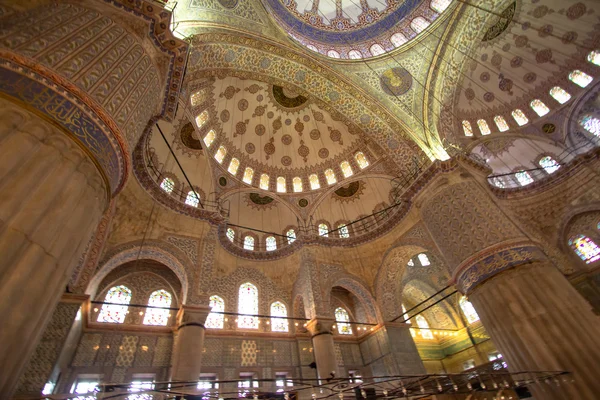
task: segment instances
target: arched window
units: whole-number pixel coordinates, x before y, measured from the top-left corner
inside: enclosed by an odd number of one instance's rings
[[[218,296],[214,295],[210,297],[209,305],[211,308],[211,312],[207,317],[205,324],[205,328],[219,329],[223,329],[224,325],[224,314],[220,314],[225,310],[224,304],[224,300]]]
[[[600,66],[600,51],[596,50],[590,52],[587,57],[587,61],[596,65]]]
[[[329,229],[327,225],[323,223],[322,223],[318,225],[318,230],[319,236],[328,237],[328,233]]]
[[[302,192],[303,188],[303,186],[302,181],[300,177],[294,177],[292,182],[293,184],[293,188],[294,192]]]
[[[407,42],[408,40],[404,34],[397,32],[399,33],[394,33],[390,38],[391,43],[396,47],[398,47]]]
[[[308,43],[307,48],[315,52],[319,52],[318,51],[317,47],[311,44],[309,44]]]
[[[488,122],[483,119],[479,119],[477,122],[479,128],[482,135],[488,135],[492,132],[491,131],[488,124],[486,123]]]
[[[236,175],[240,163],[238,159],[234,157],[234,158],[231,159],[228,169],[228,172],[232,174],[232,175]]]
[[[203,89],[191,95],[191,103],[194,107],[198,105],[206,99],[207,89]]]
[[[571,99],[571,95],[566,91],[560,87],[558,86],[554,86],[549,92],[549,93],[555,100],[561,104],[563,104],[567,102]]]
[[[589,115],[585,115],[580,121],[580,123],[583,127],[585,129],[596,136],[600,136],[600,119],[593,117]]]
[[[103,304],[97,320],[98,322],[119,323],[123,323],[127,314],[128,306],[131,300],[132,294],[131,290],[125,286],[121,285],[112,288],[108,291],[103,302],[110,303],[115,303],[113,304]]]
[[[373,56],[377,56],[385,53],[385,51],[383,47],[380,44],[376,43],[370,47],[370,51],[372,55]]]
[[[402,311],[404,323],[411,324],[411,322],[408,318],[409,316],[405,307],[403,303],[401,306],[402,307]]]
[[[465,136],[473,136],[473,132],[472,127],[469,121],[463,120],[462,123],[463,129]]]
[[[410,24],[411,27],[415,32],[420,33],[426,29],[430,24],[431,23],[424,18],[422,17],[418,17],[414,19],[413,19]]]
[[[448,7],[452,0],[432,0],[430,4],[430,7],[435,11],[439,13],[442,13]]]
[[[238,328],[258,329],[258,318],[254,315],[258,315],[258,291],[255,285],[248,282],[241,285],[239,290],[238,305],[238,313],[243,314],[238,316]]]
[[[288,323],[287,319],[283,319],[287,317],[287,310],[285,305],[278,301],[271,304],[270,310],[271,314],[271,330],[275,332],[288,332]],[[278,317],[284,317],[284,318],[276,318]]]
[[[327,53],[328,56],[332,58],[340,58],[340,53],[334,50],[329,50]]]
[[[529,122],[528,118],[526,117],[522,110],[519,109],[515,109],[511,114],[519,126],[523,126]]]
[[[204,110],[201,114],[196,117],[196,121],[198,128],[202,128],[203,125],[207,122],[209,117],[208,110]]]
[[[224,146],[220,146],[216,153],[214,157],[218,163],[222,163],[226,155],[227,151]]]
[[[413,259],[411,258],[407,263],[408,266],[413,267],[415,266]]]
[[[335,315],[338,333],[343,334],[352,334],[352,330],[351,325],[349,322],[350,320],[348,312],[344,308],[338,307],[335,311]]]
[[[354,156],[355,156],[355,160],[356,160],[360,168],[362,169],[366,168],[369,164],[369,163],[365,155],[361,152],[357,152]]]
[[[504,132],[510,129],[506,121],[502,116],[499,115],[494,117],[494,121],[500,132]]]
[[[286,233],[288,244],[292,244],[296,239],[296,233],[294,229],[289,229]]]
[[[530,184],[533,183],[533,179],[530,174],[526,171],[522,170],[516,173],[515,172],[515,176],[521,186],[525,186]]]
[[[332,169],[326,169],[324,172],[324,174],[326,178],[326,180],[329,185],[333,184],[337,182],[334,172]]]
[[[165,178],[164,178],[160,185],[161,189],[163,189],[165,192],[170,194],[173,191],[174,187],[174,183],[173,179],[167,177]]]
[[[550,109],[540,100],[538,99],[534,99],[530,104],[531,108],[541,117],[549,113]]]
[[[588,237],[583,235],[579,235],[569,239],[568,243],[578,256],[584,261],[588,264],[597,261],[600,257],[600,249],[596,243]]]
[[[349,231],[347,226],[343,224],[342,224],[338,226],[338,233],[340,238],[349,238],[350,236]]]
[[[244,183],[251,184],[254,172],[254,170],[250,167],[246,167],[245,171],[244,172],[243,179],[242,179]]]
[[[165,308],[171,307],[172,297],[170,293],[162,289],[153,292],[150,296],[148,303],[148,306],[153,307],[166,307],[164,308],[147,308],[143,323],[145,325],[153,325],[166,326],[170,316],[170,310]]]
[[[235,231],[231,228],[227,228],[227,230],[226,235],[228,239],[232,242],[234,241],[235,235]]]
[[[210,147],[213,142],[214,142],[216,135],[215,131],[211,129],[205,136],[204,139],[203,139],[206,146],[206,147]]]
[[[560,164],[550,156],[544,156],[539,160],[539,164],[547,173],[551,174],[560,168]]]
[[[269,189],[269,176],[270,175],[262,173],[260,177],[260,181],[259,185],[260,189],[267,190]]]
[[[311,185],[311,190],[315,190],[320,188],[320,185],[318,177],[316,174],[311,174],[309,177],[310,187]]]
[[[185,202],[185,204],[189,205],[193,207],[198,207],[199,203],[199,199],[195,192],[192,190],[190,190],[187,194]]]
[[[468,323],[471,324],[477,321],[479,321],[479,317],[475,309],[471,303],[469,302],[465,296],[462,296],[460,300],[459,299],[459,304],[462,310],[462,311],[466,318]]]
[[[419,253],[418,256],[419,262],[420,262],[422,266],[428,266],[430,265],[430,261],[425,253]]]
[[[244,239],[244,249],[247,250],[254,250],[254,237],[247,235]]]
[[[277,184],[277,192],[286,192],[286,181],[285,177],[280,177],[282,176],[276,178],[278,179],[276,180]]]
[[[362,58],[362,54],[359,51],[355,50],[350,50],[348,54],[348,57],[351,59],[360,59]]]
[[[266,238],[266,250],[269,251],[273,251],[277,249],[277,244],[276,240],[274,236],[270,236]]]
[[[418,314],[415,318],[418,327],[421,328],[420,333],[421,331],[421,336],[425,339],[433,339],[433,335],[430,329],[429,330],[429,325],[427,321],[423,316],[419,315]]]
[[[569,79],[576,84],[581,87],[584,88],[590,84],[592,82],[593,78],[589,75],[579,70],[573,70],[569,75]]]
[[[343,161],[342,163],[341,161],[340,167],[345,178],[349,177],[353,175],[353,173],[352,169],[350,165],[347,161]]]

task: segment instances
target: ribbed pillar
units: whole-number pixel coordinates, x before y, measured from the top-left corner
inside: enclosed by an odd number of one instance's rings
[[[4,299],[0,304],[0,318],[2,325],[0,332],[0,398],[10,398],[24,367],[36,346],[76,264],[107,205],[106,187],[99,171],[82,149],[63,132],[31,113],[27,112],[0,98],[0,229],[0,291]]]
[[[172,361],[171,380],[176,381],[197,381],[200,375],[202,362],[202,353],[204,348],[205,322],[211,308],[199,306],[183,306],[179,311],[177,316],[178,326],[174,339]]]
[[[332,378],[332,373],[335,378],[340,378],[335,351],[332,330],[336,320],[327,318],[312,318],[307,324],[307,330],[311,333],[315,362],[317,366],[317,371],[319,379],[324,383],[325,380]]]
[[[600,318],[592,313],[590,306],[555,267],[548,262],[538,261],[499,274],[475,288],[469,297],[488,332],[513,372],[530,370],[537,371],[562,370],[573,371],[574,384],[565,384],[561,382],[560,386],[541,384],[530,386],[535,399],[574,399],[587,400],[598,399],[600,392],[600,381],[598,377],[600,354]]]

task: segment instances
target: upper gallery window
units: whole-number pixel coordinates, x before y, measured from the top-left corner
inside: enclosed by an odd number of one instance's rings
[[[589,75],[579,70],[573,70],[569,75],[569,79],[576,84],[581,87],[584,88],[590,84],[592,82],[593,78]]]
[[[226,235],[228,239],[232,242],[234,241],[235,235],[235,231],[231,228],[227,228],[227,230]]]
[[[258,315],[258,290],[256,286],[248,282],[241,285],[239,290],[238,307],[238,313],[243,314],[238,316],[238,328],[258,329],[258,318],[254,315]]]
[[[350,236],[348,228],[345,224],[342,224],[338,226],[338,231],[340,239],[341,238],[349,238]]]
[[[222,163],[226,155],[227,151],[224,146],[220,146],[216,153],[214,157],[218,163]]]
[[[333,184],[337,182],[334,172],[332,169],[328,169],[324,171],[324,172],[326,179],[326,180],[329,185]]]
[[[365,155],[361,152],[357,152],[355,155],[355,158],[360,168],[362,169],[366,168],[369,164],[369,163]]]
[[[196,121],[198,128],[200,128],[208,121],[209,117],[208,110],[204,110],[201,114],[196,117]]]
[[[309,177],[310,187],[311,185],[311,190],[315,190],[320,188],[320,185],[318,177],[316,174],[311,174]]]
[[[425,339],[434,339],[433,334],[429,328],[429,325],[427,321],[423,316],[419,315],[418,314],[415,318],[418,327],[421,328],[421,336]]]
[[[327,225],[323,223],[322,223],[318,225],[318,228],[319,236],[328,237],[328,233],[329,229]]]
[[[286,233],[288,244],[292,244],[296,239],[296,233],[294,229],[289,229]]]
[[[401,305],[402,309],[402,313],[404,321],[404,323],[411,324],[410,320],[408,318],[409,316],[405,307],[404,304]]]
[[[588,61],[596,65],[600,66],[600,51],[596,50],[595,50],[591,52],[590,52],[587,57],[587,61]]]
[[[421,253],[419,254],[418,255],[418,259],[422,266],[428,266],[430,265],[430,261],[428,257],[425,253]]]
[[[232,175],[236,175],[237,171],[239,167],[240,163],[238,159],[234,157],[234,158],[231,159],[228,169],[228,172],[232,174]]]
[[[153,292],[150,296],[148,303],[148,306],[153,307],[165,307],[163,308],[147,308],[143,323],[145,325],[153,325],[166,326],[170,316],[170,310],[167,308],[171,306],[172,298],[170,293],[162,289]]]
[[[276,180],[277,184],[277,192],[286,192],[286,181],[285,177],[280,177],[282,176],[276,178],[278,179]]]
[[[588,237],[583,235],[579,235],[569,239],[569,245],[575,252],[580,258],[588,264],[600,259],[600,249],[596,243]]]
[[[328,56],[332,58],[340,58],[340,53],[334,50],[329,50],[327,53]]]
[[[560,164],[550,156],[544,156],[539,160],[539,164],[547,173],[551,174],[560,168]]]
[[[123,285],[119,285],[111,288],[106,294],[104,302],[114,304],[103,304],[97,320],[99,322],[120,323],[124,322],[128,309],[128,305],[131,301],[132,293],[130,289]]]
[[[214,141],[216,136],[215,131],[211,129],[205,136],[203,140],[204,140],[205,145],[208,147],[212,146],[211,145]]]
[[[266,250],[269,251],[273,251],[277,249],[277,244],[276,240],[274,236],[270,236],[266,238]]]
[[[191,95],[191,102],[192,106],[196,106],[198,105],[206,99],[206,93],[207,95],[206,89],[203,89]]]
[[[173,190],[175,185],[173,179],[167,177],[165,178],[164,178],[160,185],[161,189],[170,194]]]
[[[530,104],[531,108],[541,117],[549,113],[550,109],[540,100],[538,99],[534,99]]]
[[[269,176],[270,175],[262,173],[260,177],[259,188],[264,190],[268,190],[269,188]]]
[[[491,131],[488,124],[487,125],[487,121],[483,119],[479,119],[477,122],[479,128],[482,135],[488,135],[492,132]]]
[[[205,328],[222,329],[224,326],[224,315],[220,313],[225,311],[224,300],[218,296],[214,295],[210,297],[209,305],[211,308],[211,312],[208,316],[205,323]]]
[[[346,177],[347,178],[353,175],[353,172],[351,167],[348,161],[343,161],[342,163],[341,161],[340,167],[345,178]]]
[[[294,192],[302,192],[303,188],[303,186],[302,181],[300,177],[294,177],[292,182],[293,184],[293,188]]]
[[[271,304],[271,330],[277,332],[288,332],[289,327],[288,326],[288,322],[286,318],[287,316],[287,310],[285,305],[281,302],[278,301]]]
[[[335,316],[337,327],[338,332],[341,334],[352,334],[352,328],[349,322],[350,320],[348,312],[343,308],[339,307],[335,309]]]
[[[198,207],[199,203],[199,199],[195,192],[192,190],[190,190],[187,195],[186,197],[185,204],[189,205],[193,207]]]
[[[528,118],[526,117],[522,110],[519,109],[515,109],[511,114],[519,126],[523,126],[529,122]]]
[[[432,0],[430,4],[430,7],[435,11],[439,13],[441,13],[447,9],[452,0]]]
[[[517,180],[521,186],[525,186],[530,184],[533,183],[533,179],[529,173],[527,171],[521,170],[516,173],[515,176]]]
[[[506,121],[502,116],[498,115],[494,117],[494,121],[498,128],[500,132],[504,132],[510,129]]]
[[[396,47],[398,47],[407,42],[408,40],[404,34],[397,32],[399,33],[394,33],[390,38],[391,43]]]
[[[243,246],[245,250],[254,250],[254,237],[247,235],[244,239],[244,246]]]
[[[600,119],[593,117],[589,115],[585,115],[580,121],[580,124],[588,131],[596,136],[600,136]]]
[[[463,129],[465,136],[473,136],[473,132],[472,127],[469,121],[463,120],[462,123]]]
[[[360,59],[362,58],[362,54],[359,51],[355,50],[350,50],[348,54],[348,57],[351,59]]]
[[[467,300],[465,296],[462,296],[460,300],[459,299],[459,304],[469,324],[471,324],[477,321],[479,321],[479,317],[475,309],[471,303]]]
[[[251,184],[254,172],[254,170],[250,167],[246,167],[245,171],[244,172],[243,179],[242,179],[244,183]]]
[[[383,47],[380,44],[376,43],[370,47],[370,51],[373,56],[377,56],[385,53],[385,51]]]
[[[423,31],[429,26],[430,22],[425,19],[426,18],[420,17],[416,17],[418,18],[413,19],[410,24],[411,27],[415,32],[420,33]]]
[[[555,100],[561,104],[563,104],[569,101],[571,97],[571,95],[566,91],[560,87],[558,86],[554,86],[549,92],[549,93]]]

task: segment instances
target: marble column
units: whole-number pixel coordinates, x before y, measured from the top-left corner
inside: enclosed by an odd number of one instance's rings
[[[387,322],[381,329],[381,334],[387,342],[387,347],[392,360],[392,365],[395,365],[396,371],[388,371],[388,375],[412,375],[425,374],[426,370],[411,334],[410,329],[411,325],[403,323],[397,323]]]
[[[202,362],[202,353],[204,348],[205,324],[206,319],[211,310],[209,306],[188,306],[184,305],[179,311],[177,317],[178,324],[174,339],[172,360],[171,381],[197,381],[200,375]]]
[[[65,288],[69,278],[108,204],[107,189],[99,171],[83,149],[57,127],[6,100],[0,99],[0,255],[0,291],[4,299],[0,302],[0,370],[0,398],[10,398],[28,361],[36,346]]]
[[[331,378],[333,374],[337,378],[341,378],[335,353],[335,349],[332,331],[336,321],[330,318],[317,317],[310,320],[307,324],[307,329],[311,335],[315,362],[317,366],[317,371],[319,379],[324,382],[327,379]]]

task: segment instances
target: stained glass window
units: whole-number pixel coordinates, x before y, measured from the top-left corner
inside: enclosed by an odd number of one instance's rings
[[[225,311],[224,301],[220,296],[214,295],[210,297],[209,305],[211,308],[211,312],[207,317],[205,324],[205,328],[219,329],[223,329],[224,325],[224,314],[219,314]]]
[[[286,180],[285,178],[280,176],[279,178],[278,176],[276,181],[277,183],[277,192],[286,192]]]
[[[362,169],[366,168],[369,164],[369,163],[365,155],[361,152],[357,152],[354,156],[360,168]]]
[[[383,47],[380,44],[376,43],[370,47],[370,51],[372,55],[373,56],[377,56],[385,53],[385,51]]]
[[[253,315],[258,315],[258,291],[256,286],[248,282],[241,285],[239,290],[238,307],[238,313],[243,314],[238,316],[238,328],[258,329],[258,318]]]
[[[571,99],[571,95],[566,91],[560,87],[558,86],[554,86],[549,92],[549,93],[555,100],[561,104],[563,104],[567,102]]]
[[[411,27],[415,32],[420,33],[423,31],[429,26],[430,22],[425,19],[426,18],[420,17],[416,17],[418,18],[413,19],[410,24]]]
[[[515,176],[517,180],[521,186],[525,186],[530,184],[533,183],[533,179],[530,174],[526,171],[523,171],[523,170],[516,173]]]
[[[260,177],[260,181],[259,185],[260,189],[267,190],[269,189],[269,176],[270,175],[262,173]]]
[[[235,231],[231,228],[227,228],[227,230],[226,235],[228,239],[232,242],[234,241],[235,235]]]
[[[269,251],[273,251],[277,249],[277,243],[275,237],[271,236],[270,236],[266,238],[266,250]]]
[[[418,256],[419,262],[420,262],[422,266],[428,266],[430,265],[430,261],[425,253],[419,253]]]
[[[349,322],[350,320],[348,312],[343,308],[339,307],[335,309],[335,316],[337,327],[338,332],[341,334],[352,334],[352,328]]]
[[[250,184],[252,183],[253,173],[254,175],[254,170],[250,167],[246,167],[245,171],[244,172],[243,179],[242,179],[244,183]]]
[[[350,59],[360,59],[362,58],[362,54],[359,51],[355,50],[350,50],[348,54],[348,55]]]
[[[569,74],[569,79],[576,84],[581,87],[584,88],[590,84],[592,82],[593,78],[589,75],[579,70],[575,70]]]
[[[408,318],[409,316],[405,307],[404,304],[401,305],[402,309],[404,323],[411,324],[410,320]]]
[[[433,334],[429,328],[429,325],[427,321],[423,316],[419,315],[418,314],[415,318],[418,327],[421,328],[420,332],[422,337],[425,339],[434,339]]]
[[[546,115],[550,110],[542,101],[538,99],[534,99],[530,104],[531,107],[540,117]]]
[[[329,50],[327,53],[328,56],[332,58],[340,58],[340,54],[337,51],[333,50]]]
[[[247,250],[254,250],[254,237],[250,236],[246,236],[244,239],[244,249]]]
[[[396,47],[398,47],[407,42],[408,40],[404,34],[397,32],[399,33],[394,33],[390,38],[391,43]]]
[[[353,175],[353,172],[350,165],[347,161],[343,161],[340,165],[340,167],[345,178],[349,177]]]
[[[493,177],[492,180],[492,184],[497,187],[500,188],[505,188],[505,184],[504,180],[500,177]]]
[[[311,190],[315,190],[320,188],[320,185],[318,177],[316,174],[311,174],[309,177],[310,187],[311,185]]]
[[[348,228],[346,225],[343,224],[338,226],[338,233],[340,238],[349,238],[350,236]]]
[[[296,239],[296,234],[294,229],[289,229],[286,233],[288,244],[292,244]]]
[[[165,178],[164,178],[160,185],[161,189],[170,194],[173,191],[174,187],[174,183],[173,179],[167,177]]]
[[[231,159],[228,169],[228,172],[232,174],[232,175],[236,175],[240,163],[238,159],[234,157],[234,158]]]
[[[465,136],[473,136],[473,132],[472,127],[469,121],[463,120],[462,123],[463,129]]]
[[[271,304],[271,330],[275,332],[288,332],[288,320],[281,318],[276,317],[287,317],[287,310],[285,305],[278,301]]]
[[[192,94],[191,98],[191,102],[192,106],[196,106],[203,102],[206,98],[207,89],[204,89]]]
[[[224,146],[220,146],[216,153],[215,154],[215,158],[218,163],[222,163],[226,155],[227,151]]]
[[[590,52],[587,57],[587,61],[588,61],[596,65],[600,66],[600,51],[596,50],[595,50],[591,52]]]
[[[432,0],[430,4],[430,7],[435,11],[439,13],[442,13],[448,7],[452,0]]]
[[[209,117],[208,110],[204,110],[201,114],[196,117],[196,121],[198,128],[200,128],[207,122]]]
[[[492,132],[491,131],[488,124],[486,123],[488,122],[483,119],[479,119],[477,122],[479,128],[482,135],[488,135]]]
[[[462,296],[460,300],[459,299],[459,304],[469,324],[471,324],[477,321],[479,321],[479,317],[475,309],[471,303],[469,302],[465,296]]]
[[[329,185],[333,184],[337,182],[334,172],[332,169],[328,169],[324,171],[324,172],[326,179],[326,180]]]
[[[128,309],[128,305],[131,301],[132,293],[130,289],[125,286],[122,285],[111,288],[107,293],[104,301],[107,303],[117,303],[115,304],[103,304],[97,320],[98,322],[119,323],[123,323],[125,319]]]
[[[215,131],[211,129],[206,135],[203,140],[204,140],[205,145],[208,147],[212,146],[211,145],[214,141],[216,136]]]
[[[415,266],[413,259],[412,258],[408,261],[407,265],[411,267]]]
[[[510,129],[506,121],[502,116],[499,115],[494,117],[494,121],[500,132],[504,132]]]
[[[543,156],[539,161],[539,165],[544,168],[544,169],[547,173],[551,174],[560,168],[560,166],[558,162],[551,157],[549,156]]]
[[[143,325],[153,325],[166,326],[168,322],[171,310],[159,308],[147,308],[144,318]],[[148,303],[148,306],[155,307],[171,307],[172,297],[170,293],[162,289],[153,292],[150,296]]]
[[[579,235],[574,237],[569,240],[569,244],[571,247],[580,258],[588,264],[596,261],[600,259],[600,249],[596,243],[588,237],[583,235]]]
[[[292,182],[293,184],[293,188],[294,192],[302,192],[303,188],[302,181],[300,177],[294,177]]]
[[[519,126],[523,126],[529,122],[528,118],[526,117],[522,110],[519,109],[515,109],[511,114]]]
[[[600,119],[590,116],[591,115],[586,115],[581,119],[580,123],[584,128],[585,129],[596,136],[600,136]]]
[[[187,195],[186,197],[185,204],[195,207],[198,207],[199,203],[199,199],[195,192],[192,190],[190,190]]]
[[[327,225],[323,223],[322,223],[318,225],[318,228],[319,236],[328,237],[328,233],[329,229]]]

